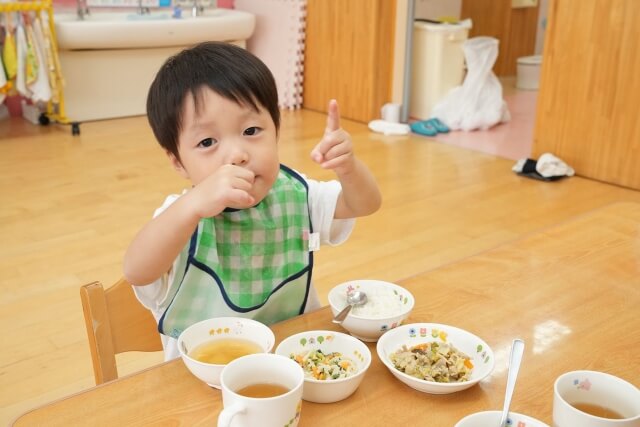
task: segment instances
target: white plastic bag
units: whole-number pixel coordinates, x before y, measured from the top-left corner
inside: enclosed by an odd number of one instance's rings
[[[475,37],[468,40],[463,44],[463,48],[468,71],[463,84],[453,89],[439,102],[435,105],[432,111],[432,117],[440,118],[450,129],[468,131],[476,129],[487,129],[501,122],[506,122],[510,120],[510,116],[506,103],[502,97],[502,86],[492,70],[498,54],[498,40],[492,37]]]

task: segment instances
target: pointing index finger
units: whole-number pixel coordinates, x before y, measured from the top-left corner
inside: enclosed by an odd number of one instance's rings
[[[337,100],[333,99],[329,101],[326,129],[325,132],[332,132],[338,130],[340,127],[340,118]]]

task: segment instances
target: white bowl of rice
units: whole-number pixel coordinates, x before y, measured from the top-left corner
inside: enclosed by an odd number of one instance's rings
[[[366,292],[367,298],[366,304],[354,307],[341,325],[345,329],[353,336],[363,341],[370,342],[375,342],[386,332],[399,326],[410,314],[414,306],[415,301],[413,295],[406,289],[393,283],[377,280],[356,280],[343,283],[336,286],[329,292],[328,298],[331,309],[334,316],[346,307],[347,294],[357,291]]]

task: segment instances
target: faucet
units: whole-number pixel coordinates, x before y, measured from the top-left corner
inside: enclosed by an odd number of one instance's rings
[[[84,20],[86,16],[90,15],[90,13],[87,2],[86,0],[77,0],[77,15],[79,20]]]
[[[196,17],[202,15],[204,8],[203,6],[199,5],[198,0],[193,0],[192,9],[192,14],[191,12],[192,17]]]
[[[140,15],[150,14],[150,8],[142,5],[143,0],[138,0],[137,14]]]

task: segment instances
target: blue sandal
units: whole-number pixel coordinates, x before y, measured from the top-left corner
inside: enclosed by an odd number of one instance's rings
[[[419,121],[411,124],[410,127],[413,132],[419,134],[427,136],[434,136],[438,133],[435,127],[428,121]]]
[[[450,130],[442,121],[435,117],[428,120],[426,121],[428,122],[440,133],[448,133]]]

